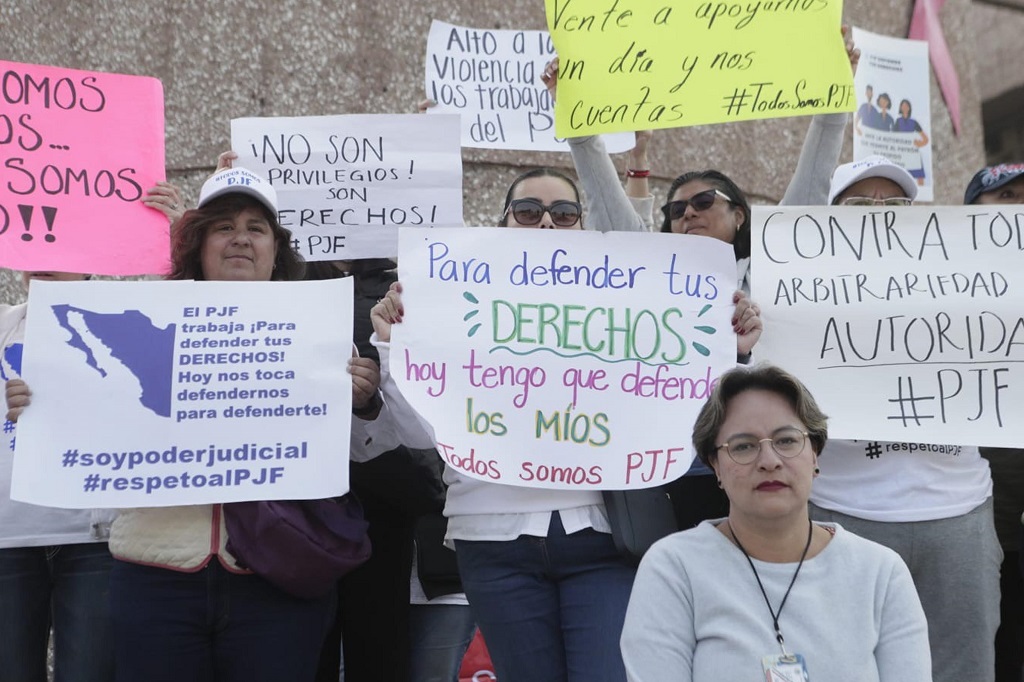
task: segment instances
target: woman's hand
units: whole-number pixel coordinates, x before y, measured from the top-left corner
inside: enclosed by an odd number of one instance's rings
[[[556,97],[558,77],[559,60],[557,56],[546,64],[541,76],[542,81],[546,86],[553,103]]]
[[[214,174],[221,172],[221,171],[231,169],[233,166],[233,162],[238,159],[238,154],[233,151],[229,150],[221,153],[218,157],[218,162]]]
[[[185,213],[185,206],[178,187],[168,181],[161,181],[147,191],[146,195],[141,199],[142,203],[163,213],[171,223],[176,222]]]
[[[848,25],[842,25],[841,31],[849,61],[851,66],[852,73],[855,75],[861,54],[860,50],[856,48],[852,38],[852,28]]]
[[[752,301],[744,291],[738,289],[733,296],[733,301],[736,306],[732,320],[733,328],[737,336],[737,355],[742,356],[749,355],[760,337],[763,330],[763,324],[760,314],[760,307]]]
[[[425,98],[417,103],[417,113],[425,114],[427,110],[437,105],[437,102],[429,98]]]
[[[22,379],[13,379],[7,381],[5,387],[5,393],[8,411],[7,409],[6,419],[12,423],[16,423],[22,412],[30,403],[31,392],[27,384]]]
[[[393,282],[386,295],[375,304],[371,310],[371,322],[379,340],[383,342],[390,342],[392,325],[401,322],[404,314],[404,308],[401,301],[401,295],[402,287],[400,282]]]
[[[378,391],[380,383],[380,373],[378,365],[372,358],[359,357],[353,349],[353,356],[348,363],[348,371],[352,376],[352,407],[354,411],[361,411],[359,416],[368,419],[376,418],[375,406],[379,408],[379,404],[376,404]]]

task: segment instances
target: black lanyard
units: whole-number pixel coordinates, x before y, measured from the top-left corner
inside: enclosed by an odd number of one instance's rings
[[[772,618],[777,640],[784,655],[788,655],[779,623],[779,618],[809,550],[813,534],[813,524],[809,519],[809,527],[807,540],[797,567],[781,602],[778,612],[773,609],[765,589],[751,558],[732,529],[731,524],[726,520],[730,535],[747,560],[754,574]]]

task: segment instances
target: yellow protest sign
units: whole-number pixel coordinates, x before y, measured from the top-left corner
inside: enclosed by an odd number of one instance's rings
[[[853,111],[855,103],[852,74],[840,31],[843,0],[716,0],[709,2],[685,0],[546,0],[548,26],[560,59],[556,114],[556,134],[561,137],[813,114]]]

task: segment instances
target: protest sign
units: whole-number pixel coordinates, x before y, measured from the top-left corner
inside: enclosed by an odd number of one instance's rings
[[[852,37],[862,54],[854,81],[857,103],[853,131],[854,159],[859,160],[875,154],[885,156],[911,173],[919,182],[917,201],[933,201],[932,145],[928,132],[931,128],[930,99],[930,74],[927,42],[893,38],[854,28]]]
[[[564,137],[616,131],[674,127],[853,110],[852,73],[840,31],[842,0],[782,0],[752,3],[721,1],[668,4],[662,0],[546,0],[547,23],[560,58],[556,127],[557,135]]]
[[[829,435],[841,438],[1017,447],[1024,438],[1024,422],[1014,418],[1024,406],[1024,284],[1019,265],[1024,243],[1024,214],[1013,207],[857,208],[852,207],[786,208],[753,207],[753,297],[762,308],[766,330],[754,352],[756,359],[772,361],[800,376],[829,416]]]
[[[408,115],[353,115],[233,119],[231,123],[232,148],[240,155],[236,165],[261,173],[277,191],[281,225],[292,231],[294,248],[308,261],[393,257],[397,251],[397,226],[462,226],[462,172],[458,117]]]
[[[555,137],[553,103],[540,76],[546,64],[556,56],[550,36],[546,31],[528,30],[492,30],[462,27],[434,20],[428,36],[426,61],[425,92],[435,104],[427,113],[459,113],[462,117],[462,147],[533,151],[568,151],[568,143]],[[612,153],[630,150],[635,142],[632,134],[614,134],[605,137],[606,148]]]
[[[147,190],[165,177],[163,95],[161,82],[153,78],[103,73],[0,61],[0,159],[0,265],[11,268],[117,275],[165,274],[169,263],[168,219],[139,202]]]
[[[311,282],[32,282],[22,372],[32,391],[32,404],[19,419],[11,498],[36,504],[71,508],[164,506],[249,500],[325,498],[347,491],[352,376],[345,370],[352,343],[352,285],[348,279]]]
[[[480,480],[527,487],[569,489],[621,489],[649,487],[676,479],[692,462],[691,426],[719,374],[736,363],[736,338],[730,326],[737,269],[731,245],[716,240],[682,235],[480,228],[401,232],[399,260],[405,312],[402,323],[393,327],[390,370],[406,399],[433,428],[439,454],[452,469]]]

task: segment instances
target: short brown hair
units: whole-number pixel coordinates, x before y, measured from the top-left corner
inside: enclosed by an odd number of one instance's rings
[[[717,459],[718,447],[717,439],[719,431],[726,419],[730,400],[745,391],[758,389],[775,393],[788,401],[807,430],[812,447],[816,454],[820,454],[827,440],[827,416],[822,412],[811,394],[799,379],[778,367],[765,363],[752,366],[738,366],[720,376],[711,394],[701,410],[693,428],[692,439],[697,455],[706,467]]]
[[[225,219],[231,219],[247,208],[257,209],[264,215],[271,227],[277,249],[271,280],[302,280],[306,262],[292,248],[290,231],[281,226],[276,216],[258,200],[239,193],[232,193],[214,199],[201,208],[189,210],[171,227],[171,271],[167,279],[176,280],[206,280],[202,268],[202,250],[209,228],[215,223]]]

